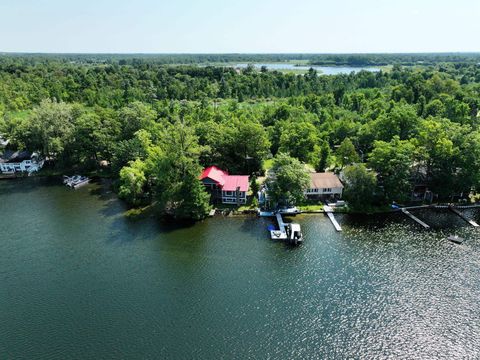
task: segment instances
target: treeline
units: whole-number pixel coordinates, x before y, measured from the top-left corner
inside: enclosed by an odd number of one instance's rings
[[[442,63],[478,64],[480,60],[480,53],[433,53],[363,54],[308,54],[302,53],[280,54],[33,54],[14,53],[0,54],[2,57],[33,64],[39,63],[54,62],[85,64],[133,65],[138,65],[147,63],[151,64],[168,65],[219,64],[252,63],[291,62],[300,62],[315,65],[326,65],[367,66],[402,65],[406,66],[419,65],[436,65]]]
[[[17,59],[10,58],[0,58],[0,106],[13,111],[29,109],[44,99],[48,98],[66,102],[78,102],[86,105],[118,109],[134,101],[139,101],[152,104],[160,100],[188,100],[235,99],[240,102],[250,99],[286,98],[314,94],[333,94],[337,105],[340,105],[344,94],[357,89],[388,88],[397,85],[396,96],[402,96],[399,91],[407,91],[408,101],[416,102],[419,95],[414,83],[423,84],[435,75],[456,81],[463,85],[480,82],[480,66],[461,64],[444,64],[420,72],[412,70],[396,68],[391,72],[361,72],[355,75],[319,76],[313,69],[303,76],[272,71],[257,71],[250,66],[242,71],[227,67],[167,66],[147,62],[136,65],[114,65],[80,64],[54,61],[30,63],[26,58]],[[427,99],[433,96],[425,94]]]
[[[477,66],[462,64],[442,64],[434,69],[414,70],[396,66],[389,72],[351,74],[335,76],[319,76],[313,71],[301,76],[249,69],[239,72],[219,67],[166,67],[151,63],[137,65],[83,65],[57,62],[32,64],[10,59],[1,59],[0,72],[1,135],[11,140],[12,147],[39,151],[59,168],[95,168],[103,159],[117,180],[120,195],[136,206],[154,201],[162,212],[184,217],[201,218],[208,210],[208,199],[196,180],[202,166],[217,165],[234,173],[262,174],[264,161],[283,152],[320,171],[345,169],[348,197],[353,207],[360,208],[377,204],[408,201],[414,184],[423,184],[443,199],[476,193],[480,187],[480,74]]]

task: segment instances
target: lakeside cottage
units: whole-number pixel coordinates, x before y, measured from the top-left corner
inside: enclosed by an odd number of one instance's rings
[[[3,174],[13,174],[19,172],[25,172],[32,173],[38,171],[42,168],[44,161],[40,160],[38,154],[27,151],[17,151],[7,150],[0,158],[0,172]]]
[[[325,172],[323,173],[310,173],[310,183],[309,187],[305,192],[306,196],[311,199],[319,199],[323,200],[330,199],[340,199],[342,196],[344,187],[338,176],[331,172]]]
[[[246,204],[247,198],[247,193],[249,189],[249,176],[245,175],[229,175],[228,172],[220,169],[215,166],[211,166],[203,170],[200,179],[210,192],[215,200],[219,200],[224,204]]]

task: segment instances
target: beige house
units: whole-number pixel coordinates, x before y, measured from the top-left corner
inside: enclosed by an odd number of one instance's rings
[[[338,176],[331,172],[325,172],[323,173],[310,173],[310,183],[309,188],[305,191],[305,195],[309,198],[326,199],[340,199],[342,196],[344,187]]]

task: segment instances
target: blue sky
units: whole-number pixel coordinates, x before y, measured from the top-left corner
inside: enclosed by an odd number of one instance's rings
[[[287,52],[334,53],[480,51],[480,0],[343,0],[237,0],[204,0],[200,1],[186,0],[81,0],[0,0],[0,51],[17,52],[46,52],[159,53],[178,52],[182,53]]]

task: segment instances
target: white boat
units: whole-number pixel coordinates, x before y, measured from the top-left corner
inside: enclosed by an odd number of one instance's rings
[[[278,211],[277,212],[283,215],[294,215],[299,214],[302,212],[296,207],[285,207],[278,209]]]
[[[75,175],[71,177],[65,176],[63,178],[63,182],[65,185],[74,189],[89,183],[90,179],[88,177],[77,175]]]
[[[288,239],[290,243],[296,245],[303,242],[303,234],[302,234],[300,225],[296,223],[290,223],[288,224],[287,225],[287,231]]]

